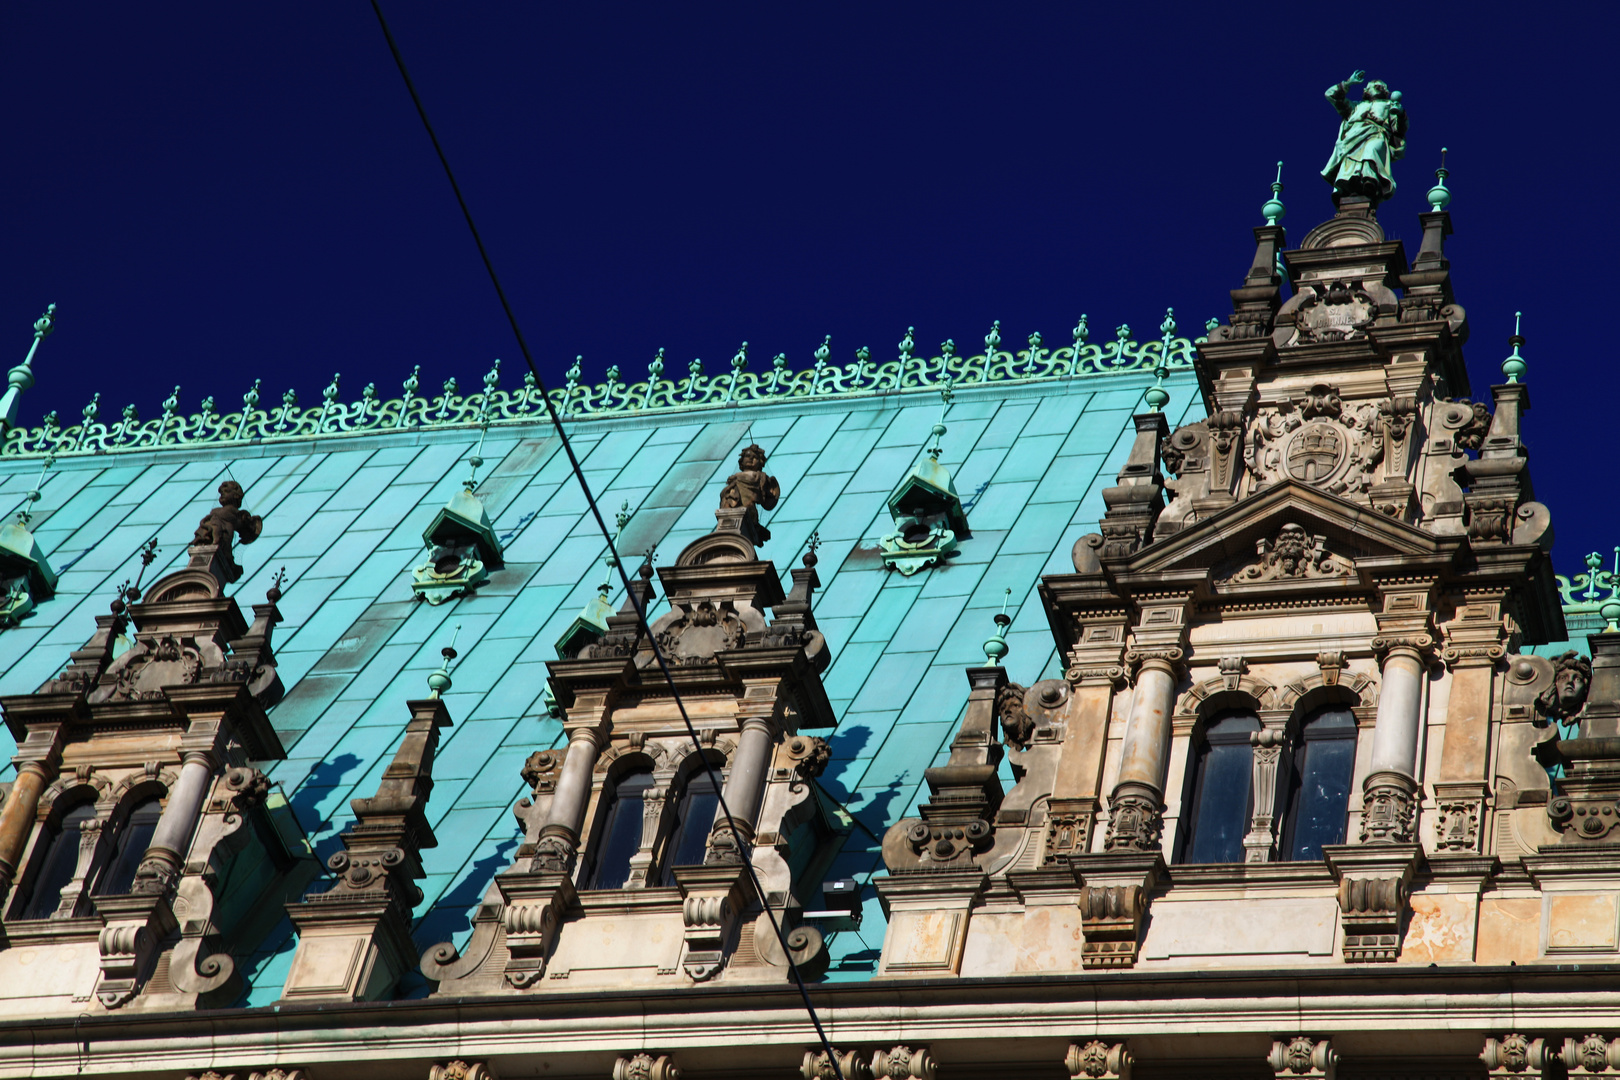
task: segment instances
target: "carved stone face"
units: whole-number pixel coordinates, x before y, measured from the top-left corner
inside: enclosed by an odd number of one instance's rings
[[[1274,550],[1276,562],[1281,564],[1285,576],[1292,576],[1298,573],[1306,554],[1307,538],[1303,528],[1297,525],[1291,524],[1282,527],[1277,538]]]
[[[1566,715],[1572,715],[1580,711],[1586,700],[1589,684],[1586,676],[1579,668],[1573,666],[1561,668],[1555,675],[1553,685],[1558,703],[1564,710]]]
[[[219,500],[221,505],[235,508],[239,508],[243,502],[244,494],[243,488],[236,481],[227,480],[219,486]]]
[[[766,461],[766,456],[762,448],[757,445],[750,445],[742,450],[738,460],[739,468],[745,471],[758,471],[764,468]]]

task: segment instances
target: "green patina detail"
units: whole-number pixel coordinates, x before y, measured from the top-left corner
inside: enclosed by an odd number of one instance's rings
[[[1166,334],[1158,341],[1135,342],[1128,326],[1121,326],[1113,342],[1088,344],[1085,316],[1073,330],[1074,345],[1044,349],[1039,334],[1031,334],[1027,350],[1001,350],[999,330],[987,336],[984,353],[960,356],[950,341],[935,358],[917,356],[911,331],[900,341],[897,359],[873,365],[868,349],[857,350],[855,363],[829,364],[830,346],[818,348],[814,367],[792,372],[779,354],[768,373],[747,372],[746,346],[735,355],[727,373],[704,375],[699,360],[690,361],[686,378],[664,379],[662,349],[650,364],[646,381],[622,382],[618,365],[608,368],[603,383],[582,384],[579,359],[569,370],[565,386],[549,393],[560,416],[569,419],[681,413],[740,405],[937,391],[944,386],[1002,385],[1192,368],[1198,339]],[[178,387],[164,403],[162,416],[142,422],[131,405],[111,423],[100,420],[100,395],[96,393],[79,422],[64,428],[53,411],[35,428],[11,428],[0,445],[0,457],[24,457],[129,452],[207,444],[265,443],[428,429],[533,423],[546,415],[533,375],[526,375],[521,389],[498,389],[499,360],[479,391],[462,395],[452,377],[437,396],[418,396],[420,367],[405,380],[401,399],[380,400],[374,383],[366,385],[358,401],[339,402],[336,375],[318,404],[300,409],[295,391],[286,391],[279,405],[260,408],[260,379],[245,393],[241,410],[221,413],[210,396],[193,415],[178,413]]]

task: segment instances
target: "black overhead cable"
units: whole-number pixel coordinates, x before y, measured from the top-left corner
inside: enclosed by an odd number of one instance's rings
[[[726,804],[721,781],[703,750],[702,743],[683,702],[667,662],[651,632],[644,607],[632,586],[609,530],[546,388],[445,152],[440,143],[378,1],[369,0],[403,80],[443,168],[527,366],[534,378],[549,417],[595,520],[609,548],[610,556],[637,616],[640,631],[652,649],[704,769],[718,795],[720,807],[754,891],[770,922],[836,1080],[844,1080],[837,1056],[817,1014],[779,922],[748,855],[748,849]]]

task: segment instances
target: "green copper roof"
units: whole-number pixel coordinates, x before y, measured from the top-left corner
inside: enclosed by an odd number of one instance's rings
[[[528,790],[518,774],[527,754],[556,744],[560,728],[541,697],[558,638],[597,594],[606,549],[554,437],[530,415],[491,423],[478,492],[506,561],[474,594],[435,606],[412,599],[411,568],[422,561],[422,531],[462,488],[477,426],[342,429],[343,437],[218,438],[168,450],[126,444],[112,454],[67,454],[46,477],[31,528],[60,575],[56,596],[0,638],[0,693],[30,693],[86,641],[119,581],[136,576],[138,547],[155,535],[162,550],[147,579],[183,563],[185,546],[228,472],[247,489],[247,507],[264,518],[264,535],[236,553],[248,572],[234,591],[244,605],[261,599],[279,567],[287,570],[275,647],[288,695],[270,714],[290,757],[270,769],[322,859],[335,849],[353,797],[370,794],[403,732],[407,699],[420,696],[455,625],[459,657],[444,699],[454,720],[436,762],[429,816],[440,845],[428,851],[415,937],[420,947],[467,937],[470,913],[519,842],[511,805]],[[959,368],[943,457],[974,530],[948,563],[905,577],[884,568],[875,540],[893,526],[886,499],[916,462],[940,410],[937,388],[816,392],[802,379],[789,400],[640,415],[633,409],[569,422],[584,469],[604,508],[631,507],[619,550],[637,555],[655,543],[666,560],[712,527],[720,488],[742,445],[761,443],[783,491],[762,553],[786,577],[814,531],[822,538],[815,615],[833,650],[825,685],[839,720],[822,786],[857,822],[832,873],[864,880],[880,868],[879,837],[919,801],[925,769],[944,759],[968,692],[964,668],[980,664],[1009,589],[1006,668],[1023,683],[1060,671],[1034,585],[1043,572],[1071,570],[1069,549],[1103,514],[1102,494],[1126,458],[1155,362],[1100,378],[1041,374],[974,381],[972,357]],[[874,897],[859,930],[833,935],[831,980],[870,978],[886,923]],[[245,966],[254,1005],[275,1001],[294,943],[285,924]],[[38,476],[38,462],[0,458],[0,505],[20,500]],[[1178,360],[1166,382],[1175,424],[1197,398],[1192,372]],[[1014,359],[998,354],[996,371],[1011,371]],[[906,370],[921,382],[931,361]]]

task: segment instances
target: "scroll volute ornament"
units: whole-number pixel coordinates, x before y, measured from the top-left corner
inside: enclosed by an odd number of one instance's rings
[[[934,1080],[937,1070],[935,1062],[929,1050],[925,1048],[914,1049],[900,1044],[888,1050],[879,1049],[872,1057],[871,1073],[877,1080]]]
[[[1565,1038],[1560,1057],[1572,1077],[1595,1076],[1613,1077],[1620,1074],[1620,1039],[1609,1040],[1598,1034],[1590,1034],[1583,1039]]]
[[[806,1080],[874,1080],[872,1067],[855,1050],[840,1052],[834,1048],[830,1057],[826,1050],[815,1049],[807,1050],[801,1063],[800,1074]],[[614,1080],[622,1080],[616,1074]]]
[[[484,1062],[469,1062],[457,1059],[443,1064],[435,1064],[430,1069],[428,1080],[498,1080],[497,1074]]]

